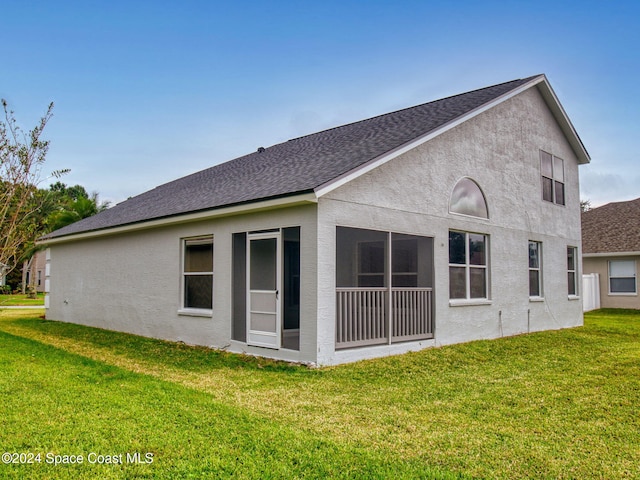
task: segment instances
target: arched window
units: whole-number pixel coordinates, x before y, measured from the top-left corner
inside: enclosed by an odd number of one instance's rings
[[[484,218],[488,218],[488,210],[485,198],[480,188],[475,181],[467,177],[462,177],[455,186],[451,195],[450,204],[450,212],[460,214]]]

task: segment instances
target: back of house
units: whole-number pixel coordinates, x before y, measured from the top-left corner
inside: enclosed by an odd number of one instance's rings
[[[578,167],[590,158],[544,74],[461,94],[291,140],[165,184],[41,239],[49,248],[47,318],[292,361],[330,365],[453,343],[582,325],[579,276],[581,235]]]

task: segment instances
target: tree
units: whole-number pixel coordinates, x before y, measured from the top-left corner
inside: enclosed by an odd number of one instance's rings
[[[93,192],[90,196],[82,185],[77,185],[69,187],[63,183],[58,181],[50,187],[50,191],[54,194],[57,207],[48,217],[48,230],[50,231],[58,229],[80,220],[96,214],[106,209],[110,206],[110,202],[100,202],[98,192]]]
[[[60,181],[58,181],[50,186],[49,190],[55,194],[58,198],[58,201],[63,202],[69,200],[76,200],[81,197],[89,198],[89,195],[84,187],[80,185],[76,185],[70,187]]]
[[[63,227],[104,210],[109,207],[109,202],[100,202],[98,192],[93,192],[90,196],[82,185],[68,186],[58,180],[47,189],[38,189],[34,194],[40,207],[33,215],[31,220],[36,231],[35,236],[23,244],[19,260],[23,264],[21,280],[15,275],[10,278],[14,281],[9,281],[15,289],[21,282],[23,294],[30,290],[27,284],[27,273],[31,268],[34,259],[37,252],[43,249],[42,245],[36,244],[35,239],[49,232]]]
[[[41,139],[42,132],[52,116],[53,102],[48,107],[45,114],[33,129],[25,133],[16,123],[13,111],[9,110],[7,102],[3,99],[1,101],[4,113],[4,120],[0,120],[0,263],[7,265],[9,271],[15,268],[20,259],[24,245],[29,241],[34,239],[38,232],[37,214],[44,201],[43,196],[38,194],[38,186],[42,180],[42,170],[50,142]],[[52,175],[58,178],[68,171],[54,171]]]

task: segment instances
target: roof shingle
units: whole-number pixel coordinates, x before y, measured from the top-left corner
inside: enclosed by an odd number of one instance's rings
[[[584,254],[605,253],[640,252],[640,198],[634,200],[621,202],[614,202],[582,213],[582,246]]]
[[[184,177],[160,186],[125,201],[97,215],[90,217],[46,235],[43,239],[48,239],[131,224],[256,201],[309,192],[388,152],[392,151],[459,118],[540,76],[537,75],[476,90],[293,139]]]

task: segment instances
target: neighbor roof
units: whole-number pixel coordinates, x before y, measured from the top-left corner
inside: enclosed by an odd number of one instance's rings
[[[640,198],[629,201],[610,203],[600,207],[582,213],[582,234],[583,254],[622,253],[640,252]]]
[[[165,184],[127,200],[103,212],[48,234],[41,241],[72,235],[201,212],[306,193],[319,195],[319,190],[382,158],[387,158],[416,142],[442,131],[527,88],[539,84],[543,95],[577,153],[580,163],[589,162],[587,153],[543,75],[538,75],[480,89],[293,139],[207,169]]]

